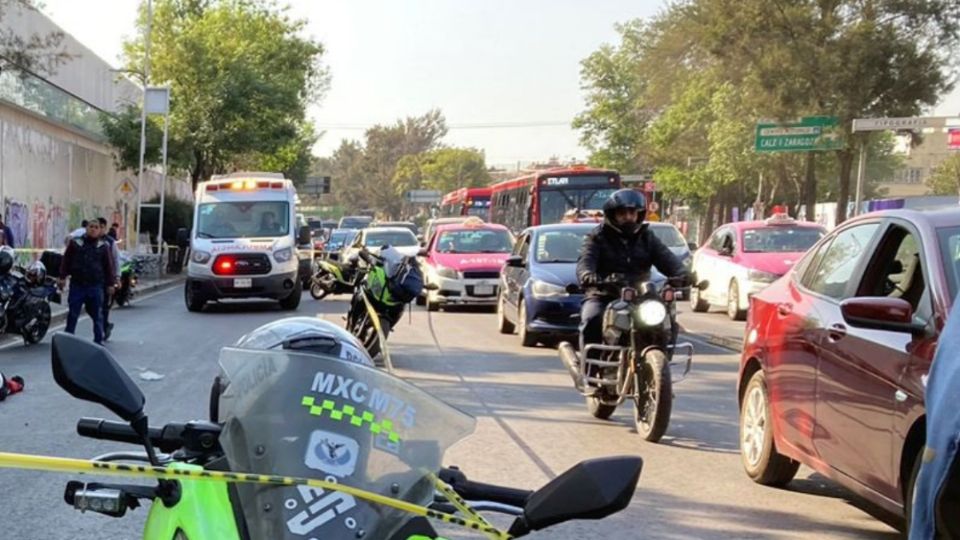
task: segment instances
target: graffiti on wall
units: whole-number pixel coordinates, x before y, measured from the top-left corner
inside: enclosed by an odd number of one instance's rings
[[[81,220],[89,218],[103,216],[111,223],[116,222],[123,225],[122,207],[119,203],[112,207],[105,207],[78,202],[72,202],[67,209],[55,203],[51,197],[47,201],[35,200],[31,205],[8,197],[4,199],[3,215],[5,224],[11,228],[16,247],[44,249],[49,248],[59,248],[71,230],[80,226]]]

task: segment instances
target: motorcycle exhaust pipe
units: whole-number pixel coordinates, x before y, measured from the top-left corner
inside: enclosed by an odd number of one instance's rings
[[[576,350],[569,342],[563,341],[558,347],[559,356],[562,362],[567,369],[573,381],[575,387],[579,392],[584,392],[584,385],[578,365],[579,361]]]

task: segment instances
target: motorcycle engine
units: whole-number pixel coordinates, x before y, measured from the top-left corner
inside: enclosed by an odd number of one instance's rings
[[[617,300],[610,303],[604,312],[603,329],[604,342],[608,344],[619,344],[623,335],[630,332],[632,328],[632,308],[631,304],[622,300]]]

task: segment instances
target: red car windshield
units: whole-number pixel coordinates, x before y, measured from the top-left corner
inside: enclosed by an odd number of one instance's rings
[[[773,226],[760,228],[746,229],[743,233],[743,252],[748,253],[804,252],[816,243],[823,235],[824,231],[818,228],[808,227],[794,227]]]

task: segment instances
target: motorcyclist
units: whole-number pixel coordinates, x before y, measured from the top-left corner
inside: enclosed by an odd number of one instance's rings
[[[656,266],[659,271],[669,277],[686,278],[686,271],[682,263],[656,236],[645,224],[646,200],[642,193],[632,189],[622,189],[612,193],[603,206],[604,222],[584,238],[577,264],[577,279],[586,293],[581,309],[580,331],[586,344],[600,343],[602,339],[602,318],[606,305],[618,296],[617,288],[604,284],[609,280],[620,282],[637,282],[649,279],[652,266]]]

